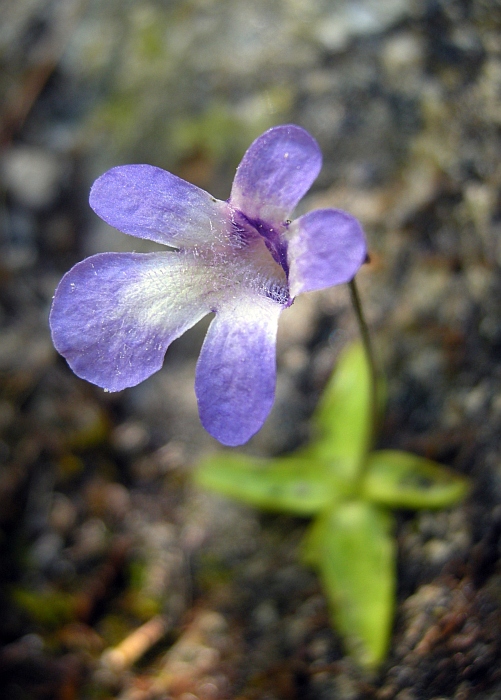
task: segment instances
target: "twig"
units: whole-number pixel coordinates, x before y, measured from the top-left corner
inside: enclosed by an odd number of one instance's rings
[[[168,618],[163,615],[157,615],[135,630],[119,644],[115,647],[105,650],[101,657],[101,664],[116,672],[120,672],[128,668],[132,665],[156,644],[161,640],[168,630],[170,625]]]

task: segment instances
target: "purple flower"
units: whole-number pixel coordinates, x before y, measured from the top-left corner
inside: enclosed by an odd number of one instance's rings
[[[90,206],[106,222],[125,233],[169,246],[165,252],[97,254],[77,264],[63,277],[55,293],[50,319],[54,345],[77,375],[112,392],[135,386],[161,368],[168,345],[210,312],[215,312],[198,360],[195,387],[201,421],[208,432],[225,445],[238,445],[247,441],[263,425],[274,400],[276,377],[276,335],[279,314],[302,292],[317,290],[351,280],[366,257],[364,234],[358,222],[351,215],[335,209],[315,210],[290,222],[291,212],[313,183],[321,167],[321,153],[315,140],[304,130],[291,124],[270,129],[251,144],[236,172],[229,201],[220,201],[193,185],[155,166],[130,165],[113,168],[95,181],[90,194]]]

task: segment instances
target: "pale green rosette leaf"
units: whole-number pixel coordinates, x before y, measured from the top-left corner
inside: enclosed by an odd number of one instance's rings
[[[373,451],[368,457],[367,470],[364,483],[363,494],[366,499],[385,506],[414,509],[423,508],[443,508],[455,504],[467,494],[468,484],[467,480],[433,461],[410,453],[394,450]]]
[[[316,428],[317,438],[311,448],[320,459],[330,462],[339,477],[349,482],[355,479],[370,446],[372,431],[372,413],[371,409],[372,393],[370,370],[364,349],[361,343],[350,344],[341,354],[334,371],[325,389],[321,400],[313,418],[313,423]]]
[[[394,594],[396,582],[395,545],[392,535],[393,520],[389,513],[372,504],[356,501],[338,503],[314,523],[307,534],[303,547],[303,557],[306,562],[319,570],[329,602],[334,626],[343,636],[347,650],[358,664],[368,669],[375,669],[384,660],[389,642],[393,617]]]
[[[343,484],[338,482],[330,471],[327,465],[317,460],[312,460],[311,456],[298,452],[291,456],[272,460],[262,460],[235,453],[219,453],[203,461],[195,474],[195,481],[201,486],[265,510],[285,512],[301,516],[311,516],[323,511],[332,500],[332,493],[343,495]]]

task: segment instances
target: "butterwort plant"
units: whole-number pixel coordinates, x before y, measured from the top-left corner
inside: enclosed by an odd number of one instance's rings
[[[54,344],[77,375],[111,392],[134,386],[161,369],[166,351],[171,342],[208,314],[214,312],[196,367],[195,389],[202,426],[220,442],[231,447],[244,443],[261,428],[273,404],[276,380],[276,338],[279,315],[292,304],[296,295],[351,281],[366,257],[366,242],[361,226],[353,216],[336,209],[317,209],[292,220],[292,212],[317,177],[323,159],[314,137],[296,125],[281,125],[268,130],[251,144],[237,169],[228,201],[219,201],[201,189],[160,168],[142,164],[118,166],[99,177],[90,190],[90,206],[106,222],[124,233],[168,246],[164,252],[140,253],[111,252],[95,255],[77,264],[63,277],[55,293],[49,320]]]
[[[292,221],[291,214],[318,175],[322,158],[317,142],[301,127],[288,125],[271,128],[252,143],[237,170],[228,201],[221,201],[170,173],[149,165],[125,165],[109,170],[92,185],[89,204],[104,221],[127,234],[166,245],[166,252],[97,254],[77,264],[60,280],[49,317],[54,344],[77,375],[111,392],[135,386],[161,368],[168,345],[210,312],[214,314],[197,363],[195,385],[201,422],[216,439],[229,447],[243,444],[262,427],[274,400],[276,376],[275,348],[278,318],[298,294],[348,282],[363,342],[345,350],[313,418],[313,442],[290,456],[260,461],[234,452],[218,453],[205,461],[196,474],[200,484],[259,507],[314,518],[303,544],[304,560],[320,571],[335,623],[357,663],[372,670],[384,659],[391,629],[396,573],[391,508],[441,508],[455,503],[466,493],[467,482],[432,461],[398,450],[373,451],[374,439],[383,402],[370,339],[354,277],[367,255],[364,233],[354,217],[337,209],[314,210]]]

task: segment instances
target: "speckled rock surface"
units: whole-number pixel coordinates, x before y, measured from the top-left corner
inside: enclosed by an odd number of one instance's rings
[[[501,532],[501,305],[501,167],[501,4],[491,0],[274,1],[198,0],[107,2],[72,0],[6,1],[0,26],[0,230],[0,580],[0,682],[10,700],[92,698],[208,700],[494,700],[501,696],[499,537]],[[204,321],[170,347],[163,370],[142,385],[117,395],[106,394],[74,377],[52,348],[46,319],[59,277],[83,256],[105,250],[143,249],[143,243],[116,233],[95,217],[86,204],[90,183],[107,168],[125,162],[148,162],[168,169],[226,199],[236,165],[252,138],[271,125],[291,121],[304,126],[317,138],[324,154],[324,169],[302,207],[335,206],[347,209],[363,221],[372,257],[359,275],[360,288],[388,380],[389,405],[379,445],[410,450],[446,463],[473,480],[469,500],[447,513],[398,514],[398,606],[389,658],[376,676],[365,677],[343,653],[341,641],[331,626],[318,579],[299,564],[297,551],[306,522],[263,514],[194,489],[188,475],[199,457],[219,448],[199,425],[193,387],[195,362],[208,323]],[[301,297],[282,317],[279,337],[277,402],[263,430],[244,449],[266,456],[292,449],[308,439],[309,418],[341,347],[357,333],[346,288]],[[142,657],[134,631],[152,620],[150,650]],[[125,639],[130,641],[117,667],[108,653]]]

